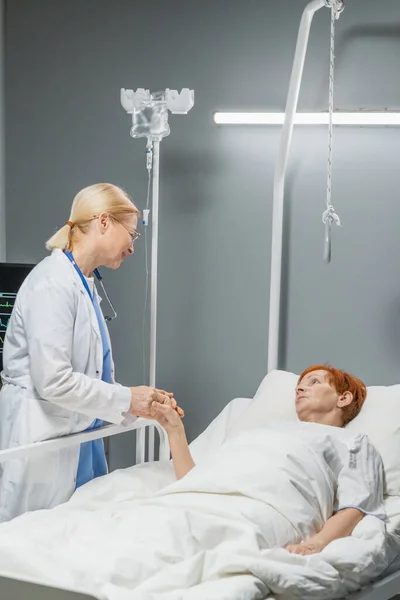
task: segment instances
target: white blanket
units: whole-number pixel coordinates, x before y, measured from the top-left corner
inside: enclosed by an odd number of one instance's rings
[[[374,517],[364,517],[351,537],[333,542],[320,554],[305,557],[291,555],[279,547],[319,528],[331,509],[334,491],[320,461],[310,447],[287,436],[281,443],[261,430],[244,433],[228,442],[179,482],[174,482],[171,463],[155,463],[112,474],[89,484],[78,491],[70,502],[53,510],[28,514],[0,526],[0,574],[35,581],[88,593],[100,599],[115,600],[260,600],[268,596],[284,599],[306,598],[340,598],[383,573],[400,549],[399,538],[386,532],[384,523]]]

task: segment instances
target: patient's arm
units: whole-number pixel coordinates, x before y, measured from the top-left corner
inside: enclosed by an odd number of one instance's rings
[[[167,431],[173,463],[177,479],[184,477],[195,465],[189,449],[184,427],[180,417],[176,410],[166,404],[162,405],[157,403],[152,403],[156,411],[155,418],[164,428]]]
[[[181,427],[177,430],[172,432],[168,432],[170,447],[175,471],[177,479],[180,479],[186,475],[195,465],[195,464],[191,455],[183,425],[181,422]]]
[[[321,551],[331,542],[337,539],[349,536],[355,527],[361,520],[365,514],[354,508],[344,508],[327,520],[321,531],[301,544],[289,545],[285,548],[290,552],[304,555],[316,553]]]

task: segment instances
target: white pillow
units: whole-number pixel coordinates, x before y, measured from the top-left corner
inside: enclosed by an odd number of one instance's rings
[[[367,388],[367,397],[361,411],[357,417],[347,425],[348,429],[358,433],[365,433],[369,438],[381,456],[383,462],[385,474],[384,491],[385,495],[400,495],[400,384],[390,386],[375,386]],[[272,420],[297,420],[295,408],[295,389],[298,379],[298,374],[282,371],[272,371],[262,381],[251,404],[236,424],[232,428],[232,434],[239,430],[252,428],[256,425],[266,425]]]
[[[240,420],[233,425],[231,430],[231,434],[244,429],[251,429],[256,425],[261,426],[268,425],[270,421],[277,420],[297,420],[295,408],[295,389],[298,379],[295,374],[283,371],[272,371],[262,381],[250,405],[243,414]]]

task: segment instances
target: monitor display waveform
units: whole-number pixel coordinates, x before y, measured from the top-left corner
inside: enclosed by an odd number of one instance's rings
[[[3,313],[1,317],[0,315],[0,330],[6,330],[9,323],[9,316],[4,316],[4,314]]]
[[[6,335],[6,331],[10,321],[16,298],[19,289],[26,277],[32,269],[34,265],[28,264],[0,263],[0,372],[3,368],[3,347]]]
[[[4,303],[0,303],[0,309],[3,308],[3,309],[12,308],[13,306],[13,305],[9,300],[5,300],[5,302]]]

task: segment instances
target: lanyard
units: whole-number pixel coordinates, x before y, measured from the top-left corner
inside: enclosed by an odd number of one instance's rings
[[[99,282],[102,289],[113,313],[113,316],[106,316],[104,317],[106,321],[111,321],[117,317],[117,313],[116,312],[113,304],[109,297],[102,280],[102,276],[96,267],[93,272]],[[71,252],[64,250],[64,253],[70,261],[79,275],[86,290],[93,304],[94,303],[94,299],[87,283],[86,279],[82,273],[80,269],[76,263],[74,258]]]
[[[69,251],[65,250],[64,249],[64,253],[70,261],[74,267],[80,277],[85,288],[92,302],[93,303],[94,303],[94,299],[87,282],[86,279],[82,273],[80,269],[76,263],[73,256]]]

